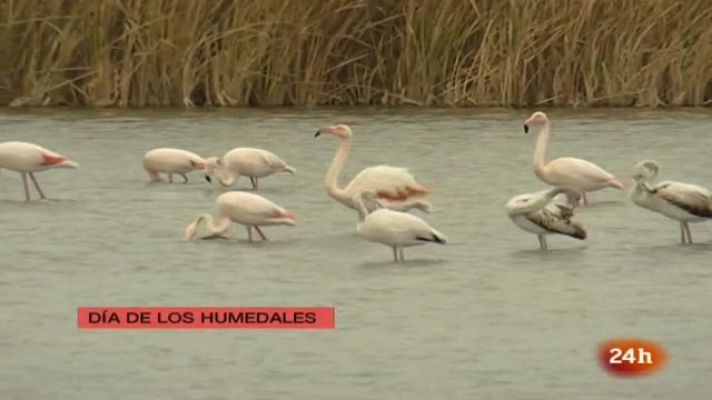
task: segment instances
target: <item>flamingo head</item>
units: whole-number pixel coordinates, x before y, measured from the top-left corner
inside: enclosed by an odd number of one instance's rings
[[[314,136],[317,137],[323,134],[330,134],[337,137],[341,139],[347,139],[352,137],[352,132],[351,128],[347,125],[343,124],[338,124],[319,129]]]
[[[549,122],[548,118],[544,112],[538,111],[534,112],[526,121],[525,119],[523,127],[525,133],[529,133],[528,132],[530,128],[536,128],[541,127],[545,125]]]
[[[384,207],[380,202],[375,192],[369,191],[364,191],[359,194],[359,198],[362,203],[366,209],[369,213]]]
[[[660,170],[659,165],[656,161],[650,160],[645,160],[635,165],[633,169],[633,179],[637,182],[646,182],[656,177]]]
[[[203,168],[204,170],[204,174],[205,178],[208,182],[212,182],[211,175],[215,173],[215,171],[218,167],[222,165],[222,160],[218,157],[209,157],[205,159],[205,163]]]

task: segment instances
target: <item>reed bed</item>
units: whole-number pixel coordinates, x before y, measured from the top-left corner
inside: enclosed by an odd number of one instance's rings
[[[0,103],[16,106],[70,105],[133,107],[151,106],[390,105],[447,106],[700,106],[712,104],[712,0],[227,0],[0,0]]]

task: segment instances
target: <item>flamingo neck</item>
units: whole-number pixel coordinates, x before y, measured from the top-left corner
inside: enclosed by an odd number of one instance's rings
[[[534,153],[534,157],[533,164],[536,175],[542,174],[546,163],[546,152],[549,140],[550,132],[550,123],[547,121],[540,131],[537,140]]]
[[[211,235],[220,235],[227,231],[231,225],[231,221],[228,217],[222,216],[217,217],[217,224],[214,222],[216,221],[211,214],[204,213],[200,215],[196,221],[198,226],[203,219],[206,223],[206,226]]]
[[[653,193],[653,189],[651,185],[651,179],[637,182],[636,186],[635,191],[639,193],[645,193],[649,194]]]
[[[358,199],[354,199],[353,203],[355,208],[358,213],[359,217],[359,222],[363,222],[369,213],[363,201],[362,200],[357,198]]]
[[[551,201],[554,196],[556,196],[556,193],[552,193],[553,191],[544,194],[538,198],[534,202],[529,205],[518,210],[518,213],[523,214],[532,212],[537,211],[547,206]]]
[[[353,206],[353,201],[348,196],[343,189],[338,187],[338,179],[347,161],[351,145],[351,138],[342,138],[340,146],[336,153],[331,165],[327,171],[324,182],[328,193],[331,197],[343,204],[349,206]]]
[[[239,176],[236,172],[226,167],[223,162],[223,165],[218,165],[216,169],[218,179],[222,186],[231,186],[238,180]]]

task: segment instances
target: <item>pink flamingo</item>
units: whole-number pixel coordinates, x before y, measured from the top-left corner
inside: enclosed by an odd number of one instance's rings
[[[431,193],[430,189],[416,182],[413,176],[407,169],[383,165],[365,168],[343,189],[338,187],[338,178],[344,167],[351,147],[352,131],[349,126],[340,124],[319,129],[316,133],[315,138],[325,133],[340,138],[341,144],[335,155],[334,159],[326,174],[325,183],[328,194],[338,202],[357,211],[354,201],[355,196],[365,191],[375,193],[380,203],[387,208],[400,211],[405,211],[415,207],[428,213],[431,205],[421,198]]]
[[[253,148],[234,148],[221,157],[211,157],[206,160],[207,165],[205,173],[205,178],[208,182],[212,182],[211,176],[214,171],[217,175],[220,184],[227,187],[233,185],[241,175],[249,177],[253,188],[257,191],[259,179],[280,172],[296,173],[296,169],[290,166],[278,156],[271,152],[265,150]]]
[[[286,225],[293,226],[297,224],[295,215],[263,197],[253,193],[234,191],[219,195],[216,200],[218,215],[216,220],[208,213],[201,214],[185,229],[185,238],[189,240],[195,238],[198,227],[204,220],[210,233],[210,238],[219,237],[229,229],[234,221],[247,227],[248,240],[252,242],[252,227],[256,230],[263,241],[267,239],[259,226],[280,225]]]
[[[46,198],[39,185],[34,175],[35,172],[53,168],[79,168],[77,163],[63,156],[32,143],[11,141],[13,142],[0,142],[0,169],[3,168],[21,173],[26,201],[30,201],[30,195],[27,180],[28,175],[33,183],[38,193],[42,199]]]
[[[544,112],[534,112],[524,123],[524,132],[528,134],[529,128],[539,128],[539,134],[535,148],[533,165],[536,176],[542,181],[550,185],[574,191],[581,192],[584,204],[588,204],[585,192],[598,190],[608,187],[624,190],[625,186],[622,181],[600,167],[586,160],[568,157],[560,158],[547,162],[545,161],[546,151],[549,140],[551,123]]]
[[[159,148],[148,151],[145,155],[143,163],[146,171],[151,179],[151,182],[160,182],[161,180],[159,173],[164,173],[168,175],[169,182],[173,183],[173,174],[178,174],[184,179],[184,183],[189,182],[186,173],[199,169],[205,169],[207,165],[206,160],[194,153],[185,150],[170,148]]]

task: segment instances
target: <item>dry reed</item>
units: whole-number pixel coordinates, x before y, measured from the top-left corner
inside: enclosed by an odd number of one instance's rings
[[[241,0],[0,0],[0,103],[22,106],[55,105],[132,106],[347,105],[372,104],[386,105],[507,106],[549,105],[558,106],[696,106],[712,104],[712,0]]]

